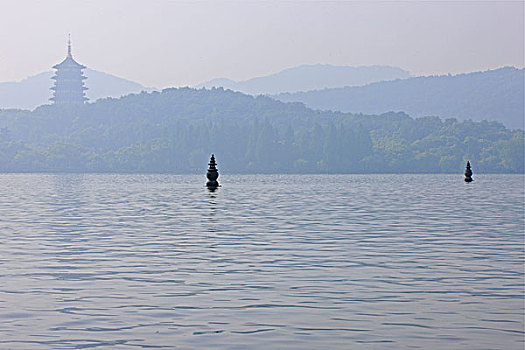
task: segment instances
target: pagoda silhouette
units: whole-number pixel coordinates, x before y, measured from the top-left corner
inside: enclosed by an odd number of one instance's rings
[[[71,41],[69,36],[68,41],[68,50],[67,57],[60,63],[53,66],[52,68],[56,69],[56,73],[52,78],[55,82],[53,87],[50,89],[54,91],[53,97],[49,99],[58,105],[78,105],[83,103],[88,100],[84,93],[87,88],[82,81],[88,78],[83,75],[83,70],[87,67],[80,64],[73,59],[71,48]]]
[[[218,187],[220,186],[217,180],[219,176],[218,170],[216,166],[217,165],[215,159],[214,154],[212,154],[210,159],[209,166],[209,167],[206,174],[208,181],[206,185],[209,189],[213,191]]]
[[[464,172],[465,177],[464,181],[468,183],[469,183],[475,180],[472,179],[472,174],[471,166],[469,161],[467,161],[465,173]]]

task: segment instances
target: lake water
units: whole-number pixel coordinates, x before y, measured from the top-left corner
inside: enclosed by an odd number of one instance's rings
[[[205,176],[81,174],[0,174],[0,349],[318,349],[524,349],[524,175],[474,175],[475,182],[465,185],[462,175],[221,175],[222,187],[212,194],[204,186]]]

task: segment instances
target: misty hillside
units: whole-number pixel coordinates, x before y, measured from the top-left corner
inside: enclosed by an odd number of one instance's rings
[[[498,121],[511,128],[524,128],[524,96],[525,70],[511,67],[507,67],[499,69],[466,74],[441,76],[415,77],[408,79],[374,83],[360,87],[350,87],[293,93],[284,93],[275,97],[284,102],[303,102],[310,108],[326,110],[334,110],[346,112],[372,114],[378,114],[390,111],[402,111],[414,117],[434,115],[443,118],[456,118],[460,120],[493,120]]]
[[[197,85],[197,88],[204,87],[208,88],[217,87],[221,87],[253,95],[264,94],[276,94],[284,92],[290,92],[305,91],[317,89],[365,85],[373,82],[408,78],[410,76],[408,72],[400,68],[387,66],[363,66],[359,67],[326,65],[319,64],[315,65],[307,65],[286,69],[280,72],[270,75],[237,82],[229,79],[223,78],[216,79]]]
[[[49,99],[52,95],[51,88],[54,82],[51,78],[54,74],[51,70],[27,78],[19,82],[0,82],[0,108],[8,108],[33,109],[41,105],[50,103]],[[88,88],[86,94],[90,101],[94,101],[100,98],[111,97],[120,97],[132,93],[137,93],[147,90],[151,90],[137,83],[105,73],[93,70],[88,68],[84,71],[86,78],[85,83]]]
[[[467,159],[471,161],[476,172],[499,172],[522,173],[524,169],[524,131],[510,131],[498,122],[458,121],[454,119],[442,120],[437,117],[413,118],[403,113],[388,113],[380,115],[358,115],[337,112],[312,110],[299,103],[284,103],[265,96],[256,97],[220,88],[211,90],[183,88],[128,95],[119,99],[103,99],[93,103],[77,106],[44,105],[34,110],[0,110],[0,172],[44,171],[49,172],[143,172],[204,173],[211,152],[216,154],[222,173],[352,173],[419,172],[428,173],[443,172],[462,173]]]

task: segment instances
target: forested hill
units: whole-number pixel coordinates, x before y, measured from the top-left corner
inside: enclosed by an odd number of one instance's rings
[[[478,121],[483,120],[493,120],[498,121],[511,128],[524,128],[525,70],[511,67],[507,67],[499,69],[466,74],[422,77],[416,77],[407,79],[374,83],[360,87],[348,87],[293,93],[284,93],[275,97],[284,102],[296,101],[305,103],[309,108],[357,113],[378,114],[390,111],[402,111],[414,117],[433,115],[448,118],[452,117],[462,120],[470,119]]]
[[[254,97],[222,89],[213,90],[182,88],[102,100],[74,108],[55,106],[42,106],[33,111],[13,110],[0,110],[0,172],[46,171],[53,172],[144,172],[201,173],[205,171],[210,154],[215,152],[221,173],[352,173],[375,172],[446,172],[462,174],[467,159],[471,161],[475,173],[492,172],[505,172],[524,173],[524,134],[521,130],[510,131],[497,122],[477,122],[429,117],[414,119],[403,113],[389,113],[381,115],[356,115],[333,112],[314,111],[298,103],[283,103],[264,96]]]

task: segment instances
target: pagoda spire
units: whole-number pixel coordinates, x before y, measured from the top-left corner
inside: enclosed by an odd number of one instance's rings
[[[68,33],[68,52],[67,57],[68,57],[72,58],[71,45],[70,33],[69,35]]]

